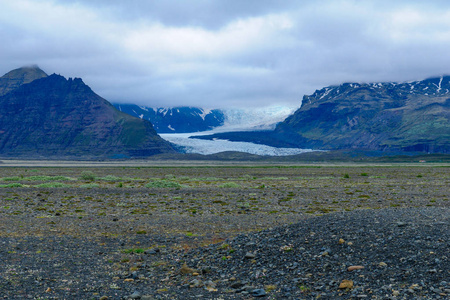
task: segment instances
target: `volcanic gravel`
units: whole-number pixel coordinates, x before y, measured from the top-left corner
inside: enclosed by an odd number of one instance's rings
[[[449,231],[450,208],[394,208],[334,213],[302,220],[294,224],[241,235],[231,239],[193,249],[174,247],[190,237],[183,235],[168,236],[153,234],[134,235],[127,240],[102,237],[0,237],[0,295],[7,299],[214,299],[365,299],[449,299],[450,292]],[[136,247],[141,244],[155,246],[144,249]]]

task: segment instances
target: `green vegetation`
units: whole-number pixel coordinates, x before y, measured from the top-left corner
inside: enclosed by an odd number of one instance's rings
[[[83,171],[81,174],[80,179],[83,180],[88,181],[92,181],[96,180],[97,176],[91,171]]]
[[[218,186],[221,188],[241,188],[241,185],[238,184],[234,182],[228,182],[224,183]]]
[[[139,254],[140,253],[144,253],[145,251],[145,249],[141,248],[132,248],[128,249],[124,249],[120,251],[123,253],[130,254],[135,253]]]
[[[57,182],[48,182],[50,183],[45,183],[37,185],[34,187],[43,188],[68,188],[72,186],[63,183]]]
[[[145,187],[150,188],[180,188],[185,187],[179,183],[175,181],[166,180],[162,179],[164,180],[154,180],[145,185]]]
[[[91,183],[87,184],[83,184],[78,187],[82,188],[98,188],[99,186],[99,184],[94,183]]]
[[[0,188],[12,188],[23,187],[23,184],[17,183],[10,183],[12,184],[0,185]]]

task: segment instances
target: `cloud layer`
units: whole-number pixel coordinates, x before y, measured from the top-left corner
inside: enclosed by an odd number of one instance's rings
[[[450,4],[446,1],[352,1],[348,0],[324,1],[293,1],[259,0],[251,1],[225,0],[159,1],[79,0],[0,0],[0,36],[2,43],[0,50],[0,74],[24,65],[37,64],[48,73],[57,73],[69,77],[80,77],[100,95],[113,102],[129,102],[152,106],[167,106],[184,105],[214,108],[221,107],[264,106],[274,104],[300,105],[302,96],[322,87],[349,81],[365,82],[413,80],[450,73]]]

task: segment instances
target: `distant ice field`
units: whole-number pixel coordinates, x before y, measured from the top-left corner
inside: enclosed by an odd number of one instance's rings
[[[313,151],[309,149],[289,148],[279,148],[246,142],[234,142],[226,140],[221,140],[217,139],[213,140],[189,139],[190,136],[201,135],[208,135],[213,133],[211,130],[206,132],[171,134],[160,134],[160,136],[166,140],[183,148],[186,153],[195,153],[207,155],[208,154],[213,154],[226,151],[236,151],[259,155],[276,156],[282,156],[299,154]]]
[[[295,111],[296,107],[276,106],[258,108],[248,109],[229,109],[224,111],[226,120],[224,125],[213,130],[204,132],[164,134],[160,134],[161,137],[172,143],[182,147],[186,153],[211,154],[227,151],[236,151],[259,155],[274,156],[282,156],[299,154],[313,151],[309,149],[289,148],[279,148],[263,145],[246,142],[235,142],[217,139],[213,140],[189,139],[190,136],[208,135],[219,132],[242,131],[265,130],[274,129],[277,123],[282,121]]]

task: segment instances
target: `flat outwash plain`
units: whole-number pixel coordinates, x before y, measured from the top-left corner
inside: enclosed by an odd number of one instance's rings
[[[159,166],[155,167],[117,166],[10,167],[5,163],[0,170],[0,298],[11,299],[343,299],[448,299],[450,294],[449,227],[449,195],[450,169],[448,164],[305,166]]]

